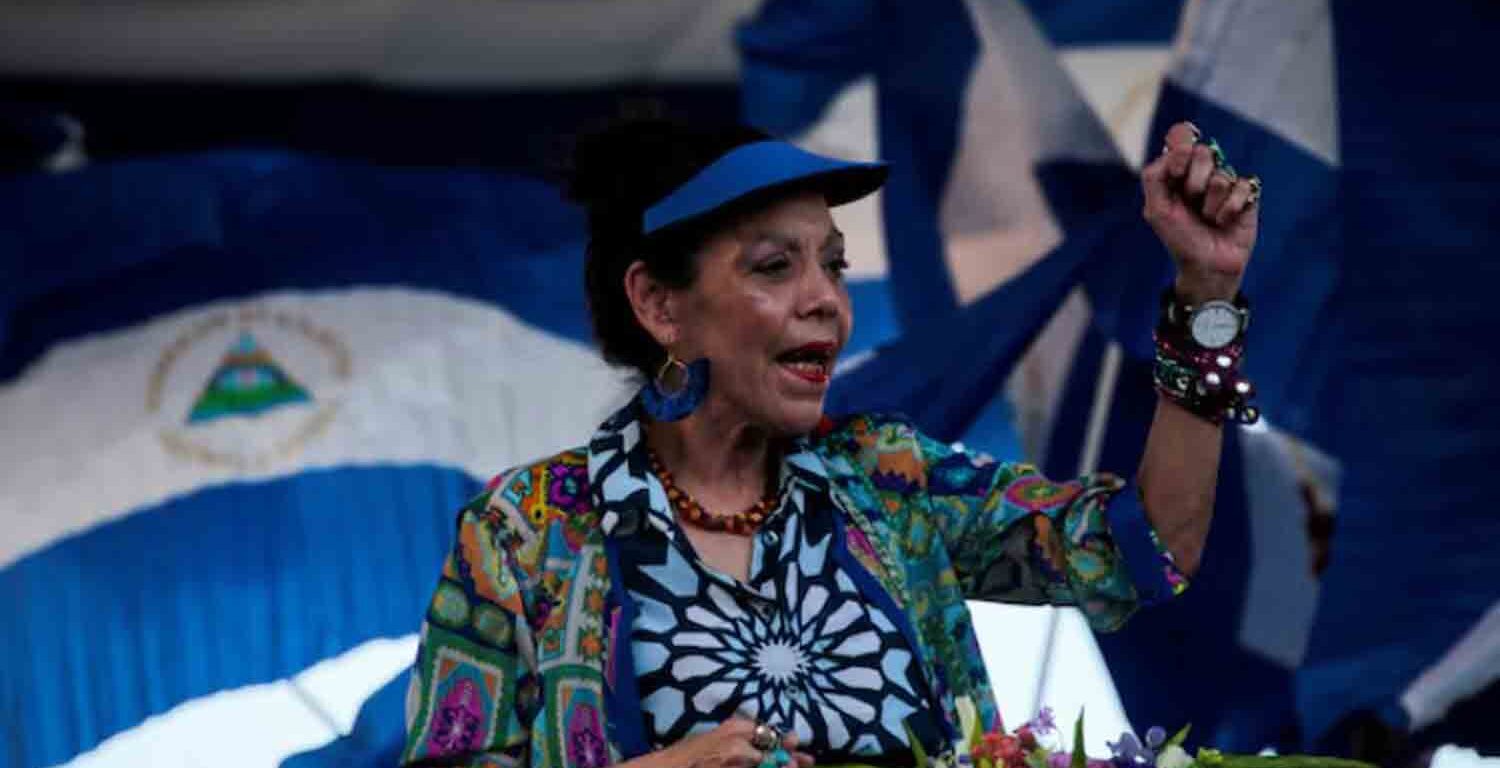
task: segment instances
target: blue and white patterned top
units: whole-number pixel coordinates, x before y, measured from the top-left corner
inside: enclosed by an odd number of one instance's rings
[[[941,720],[908,639],[898,627],[905,619],[873,584],[861,589],[859,572],[847,567],[839,524],[825,492],[806,493],[807,488],[828,482],[816,457],[799,448],[783,464],[779,506],[754,536],[748,580],[742,583],[703,562],[667,512],[653,505],[643,534],[626,539],[620,550],[621,576],[638,609],[631,631],[631,647],[648,740],[658,747],[710,729],[737,713],[797,733],[802,744],[823,761],[912,762],[907,727],[932,751],[944,741]]]
[[[901,418],[866,414],[826,420],[782,458],[777,515],[756,536],[749,579],[741,586],[703,568],[670,518],[668,499],[652,472],[635,401],[604,422],[587,445],[506,471],[460,511],[455,542],[428,610],[410,691],[403,764],[557,768],[597,768],[647,754],[676,735],[702,731],[735,711],[799,731],[823,766],[854,756],[861,763],[909,764],[895,721],[905,714],[924,746],[938,729],[948,749],[957,751],[960,710],[972,706],[983,729],[1001,724],[965,599],[1077,605],[1097,630],[1117,629],[1139,606],[1171,597],[1187,585],[1122,481],[1106,473],[1053,483],[1026,464],[999,462],[934,441]],[[851,754],[874,748],[886,750],[881,757]]]

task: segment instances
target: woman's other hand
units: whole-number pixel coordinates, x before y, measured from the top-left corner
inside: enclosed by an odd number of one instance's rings
[[[1259,182],[1252,176],[1236,177],[1216,166],[1214,154],[1191,123],[1179,121],[1167,133],[1162,154],[1142,169],[1142,183],[1145,197],[1144,216],[1171,255],[1177,267],[1176,287],[1179,295],[1193,304],[1214,298],[1230,299],[1237,291],[1257,237]]]
[[[760,765],[765,755],[751,744],[757,722],[746,718],[732,717],[710,731],[689,737],[657,753],[663,760],[662,765],[686,768],[755,768]],[[792,768],[810,768],[815,762],[811,755],[796,751],[799,739],[794,732],[784,735],[782,746],[793,758]]]

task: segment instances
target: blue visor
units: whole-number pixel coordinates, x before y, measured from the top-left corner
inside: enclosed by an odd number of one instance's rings
[[[643,233],[649,235],[676,224],[704,215],[755,193],[783,187],[821,191],[830,206],[851,202],[876,190],[883,184],[887,174],[887,164],[875,162],[852,162],[812,154],[784,141],[770,140],[743,145],[725,154],[647,210],[644,215]]]

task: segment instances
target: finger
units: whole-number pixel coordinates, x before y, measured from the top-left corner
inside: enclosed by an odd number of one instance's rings
[[[1169,146],[1192,145],[1202,138],[1202,132],[1190,121],[1179,121],[1168,129],[1165,140]]]
[[[1225,171],[1217,170],[1210,175],[1206,192],[1200,210],[1203,216],[1210,221],[1217,221],[1217,215],[1224,204],[1229,198],[1236,186],[1235,182]]]
[[[718,728],[727,735],[744,736],[748,738],[753,732],[758,723],[754,720],[745,717],[741,715],[734,715],[722,722]]]
[[[1213,219],[1216,224],[1222,227],[1235,219],[1244,212],[1250,200],[1253,188],[1253,184],[1246,177],[1238,180],[1233,184],[1229,195],[1223,204],[1215,213]]]
[[[812,768],[815,764],[815,758],[810,754],[802,752],[795,752],[793,756],[799,768]]]
[[[1198,200],[1206,191],[1208,182],[1216,167],[1213,154],[1208,147],[1201,144],[1192,148],[1192,157],[1184,185],[1184,194],[1192,200]]]
[[[1170,211],[1173,203],[1173,193],[1168,183],[1168,159],[1164,157],[1147,164],[1142,170],[1141,179],[1144,196],[1143,216],[1148,221],[1155,221],[1165,218]]]
[[[737,745],[728,757],[726,764],[743,768],[756,768],[764,761],[766,754],[752,747],[747,743]]]
[[[1185,177],[1192,158],[1194,144],[1184,144],[1174,145],[1168,144],[1164,149],[1163,158],[1165,162],[1166,178],[1172,182],[1179,182]]]
[[[800,739],[797,733],[792,730],[783,735],[782,746],[789,752],[793,752],[800,743]]]
[[[1169,180],[1174,181],[1181,179],[1186,172],[1192,156],[1192,149],[1201,137],[1201,132],[1191,123],[1183,121],[1174,125],[1169,130],[1164,141],[1164,156],[1166,160],[1166,175]]]

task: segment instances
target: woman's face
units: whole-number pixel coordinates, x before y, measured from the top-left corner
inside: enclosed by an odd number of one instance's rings
[[[836,358],[849,338],[852,322],[851,302],[842,276],[846,266],[843,237],[835,226],[823,196],[808,192],[776,203],[710,238],[698,257],[696,278],[691,286],[672,295],[673,314],[682,335],[672,350],[685,360],[708,357],[711,369],[709,398],[731,416],[783,434],[805,434],[818,424]]]

